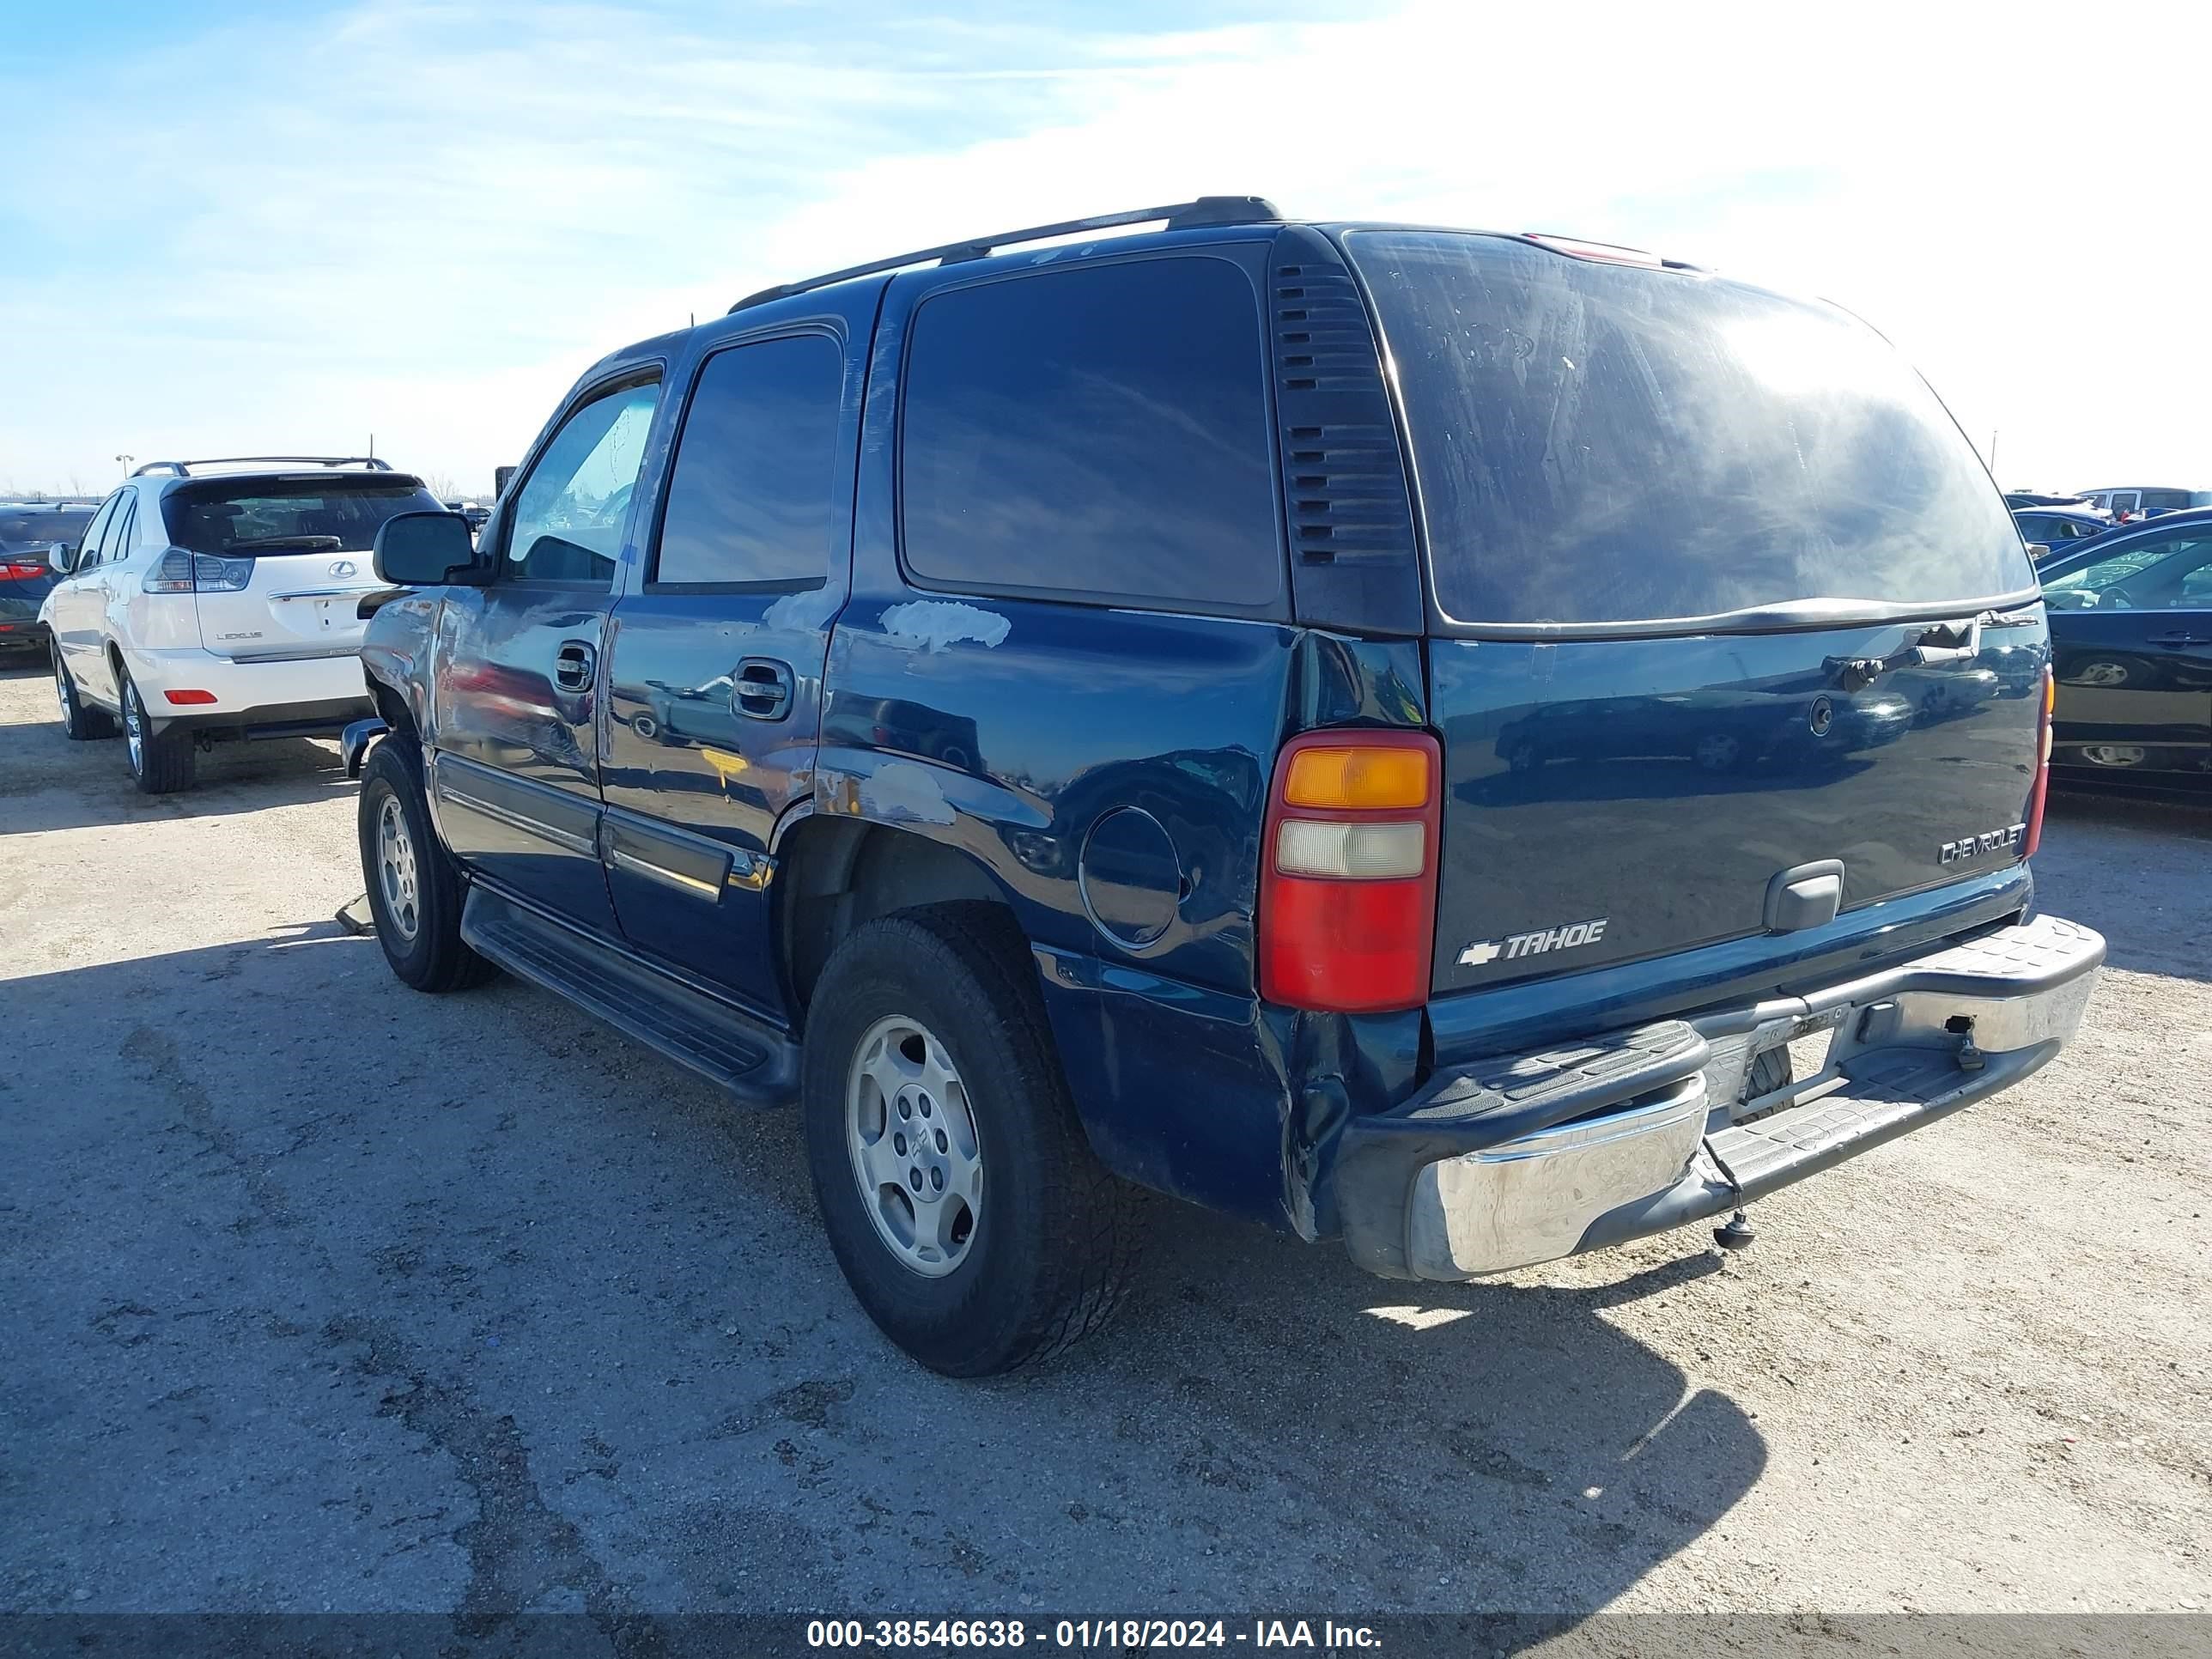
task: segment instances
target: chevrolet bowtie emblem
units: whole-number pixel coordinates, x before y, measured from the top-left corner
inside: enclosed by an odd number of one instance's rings
[[[1456,957],[1460,965],[1473,967],[1486,965],[1502,957],[1510,961],[1558,950],[1580,947],[1601,941],[1610,920],[1603,917],[1505,937],[1500,939],[1473,941]]]

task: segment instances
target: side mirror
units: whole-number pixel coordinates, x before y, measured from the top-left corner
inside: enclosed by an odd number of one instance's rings
[[[2027,550],[2033,562],[2039,562],[2050,555],[2051,550],[2050,544],[2033,542],[2027,543]]]
[[[373,568],[379,579],[395,586],[483,586],[489,573],[479,566],[468,521],[459,514],[439,511],[418,511],[396,514],[379,527],[373,546]]]
[[[48,544],[46,557],[47,567],[57,574],[69,574],[76,562],[76,550],[68,544],[57,541]]]
[[[506,494],[509,484],[518,468],[514,465],[502,465],[495,468],[495,499],[502,498]]]

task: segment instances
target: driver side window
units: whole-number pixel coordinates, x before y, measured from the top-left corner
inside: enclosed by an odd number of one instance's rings
[[[2045,584],[2045,592],[2063,608],[2135,609],[2192,607],[2205,604],[2208,578],[2212,578],[2212,537],[2181,530],[2114,551]]]
[[[70,574],[76,574],[94,568],[100,563],[100,545],[124,497],[119,490],[106,501],[88,525],[76,549],[76,557],[70,567]]]
[[[569,414],[520,485],[508,523],[502,579],[605,586],[618,558],[659,390],[658,380],[617,387],[580,405]]]

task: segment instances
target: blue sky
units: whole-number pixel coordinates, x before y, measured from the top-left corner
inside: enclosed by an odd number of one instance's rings
[[[2160,84],[2156,63],[2203,61],[2212,25],[2173,10],[1710,6],[1540,8],[1455,3],[798,4],[234,3],[9,3],[0,14],[0,98],[18,112],[0,183],[0,336],[13,392],[0,413],[0,489],[100,488],[115,456],[362,447],[474,491],[520,452],[573,376],[605,350],[780,278],[963,233],[1211,191],[1267,193],[1294,212],[1547,229],[1640,245],[1851,305],[1922,366],[2008,483],[2212,483],[2212,329],[2203,319],[2212,221],[2203,210],[2206,130],[2195,92]]]

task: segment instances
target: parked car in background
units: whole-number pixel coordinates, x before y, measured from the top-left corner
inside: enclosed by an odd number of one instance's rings
[[[2043,798],[2049,642],[2033,569],[1977,456],[1923,381],[1856,319],[1631,251],[1529,236],[1286,222],[1263,201],[1215,198],[927,249],[750,296],[726,316],[614,352],[571,390],[477,540],[453,515],[404,514],[385,525],[363,660],[380,710],[343,743],[364,764],[358,839],[380,948],[403,982],[444,993],[501,968],[549,988],[753,1102],[799,1101],[817,1198],[836,1256],[868,1315],[922,1363],[963,1376],[1008,1370],[1095,1328],[1127,1285],[1149,1188],[1344,1247],[1380,1275],[1459,1282],[1712,1218],[2011,1085],[2068,1042],[2104,953],[2094,932],[2028,911]],[[1830,1037],[1818,1075],[1793,1079],[1788,1044]]]
[[[2112,530],[2111,521],[2090,514],[2050,507],[2016,509],[2012,514],[2024,542],[2033,546],[2040,545],[2051,550],[2043,558],[2055,556],[2072,544]]]
[[[376,586],[370,555],[377,529],[395,513],[439,508],[420,481],[376,461],[338,458],[275,457],[148,463],[101,503],[57,567],[40,616],[52,636],[56,696],[66,736],[77,740],[124,735],[129,767],[141,790],[159,794],[190,786],[198,750],[218,740],[332,733],[368,708],[356,651],[363,626],[355,610],[361,594]]]
[[[74,547],[99,504],[96,500],[57,500],[33,501],[0,501],[0,661],[46,646],[46,629],[40,617],[40,608],[55,577],[51,556],[55,546]]]
[[[2010,508],[2054,507],[2079,508],[2087,505],[2081,496],[2049,495],[2022,491],[2004,493],[2005,504]]]
[[[461,516],[468,522],[472,532],[479,532],[489,516],[489,510],[472,500],[464,499],[447,501],[443,504],[447,509]]]
[[[2112,488],[2082,492],[2082,500],[2096,510],[2111,515],[2117,521],[2130,521],[2193,507],[2212,506],[2212,491],[2179,488],[2136,486]]]
[[[2057,692],[2052,762],[2057,777],[2193,791],[2212,789],[2212,509],[2191,509],[2114,530],[2063,558],[2053,556],[2040,570],[2053,644]]]

